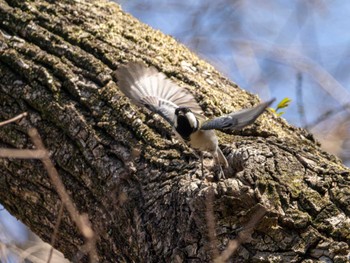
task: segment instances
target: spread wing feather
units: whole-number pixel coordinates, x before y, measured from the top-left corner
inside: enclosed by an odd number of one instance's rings
[[[120,68],[115,72],[118,80],[118,85],[124,94],[132,100],[135,104],[144,106],[153,111],[159,114],[172,125],[174,124],[175,113],[175,109],[179,107],[185,107],[190,108],[193,113],[197,116],[201,116],[202,111],[192,94],[191,94],[171,81],[162,73],[157,71],[157,69],[153,67],[148,67],[144,64],[140,62],[131,62]]]
[[[203,124],[201,127],[201,130],[208,130],[215,129],[223,131],[234,130],[238,130],[243,128],[248,125],[252,124],[264,111],[275,99],[262,103],[252,108],[246,109],[241,110],[237,112],[233,112],[228,115],[223,116],[212,119],[205,122]]]

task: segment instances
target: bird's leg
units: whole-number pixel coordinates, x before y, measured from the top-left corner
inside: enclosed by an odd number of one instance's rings
[[[223,170],[221,164],[218,164],[220,168],[220,172],[221,176],[220,177],[224,179],[226,178]]]
[[[215,154],[212,155],[214,155],[215,165],[219,166],[220,172],[219,170],[220,175],[219,178],[223,178],[224,179],[226,178],[224,172],[222,168],[222,165],[221,164],[218,156],[216,152]]]

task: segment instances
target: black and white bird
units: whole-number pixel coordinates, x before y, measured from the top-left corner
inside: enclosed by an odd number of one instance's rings
[[[228,164],[227,160],[218,146],[218,139],[214,130],[228,131],[241,129],[246,126],[253,123],[275,99],[260,104],[252,108],[242,110],[208,120],[204,117],[200,107],[192,94],[174,83],[163,74],[153,67],[147,67],[143,62],[131,62],[121,67],[116,71],[119,87],[125,95],[131,99],[136,105],[143,106],[160,115],[174,128],[176,134],[186,142],[191,147],[201,152],[206,151],[212,154],[217,164],[220,164],[223,168],[227,168]],[[203,172],[203,161],[201,157],[202,167]]]

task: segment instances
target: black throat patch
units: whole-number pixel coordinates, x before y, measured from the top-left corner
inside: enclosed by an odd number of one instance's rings
[[[191,127],[191,126],[186,116],[182,115],[178,115],[177,120],[177,125],[176,130],[181,136],[184,140],[189,141],[190,137],[191,134],[196,131],[196,129]]]

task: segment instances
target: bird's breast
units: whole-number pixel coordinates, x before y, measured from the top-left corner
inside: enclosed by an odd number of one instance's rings
[[[190,135],[190,139],[189,142],[190,146],[194,148],[199,150],[212,152],[216,151],[216,150],[218,146],[218,140],[214,130],[198,130]]]

